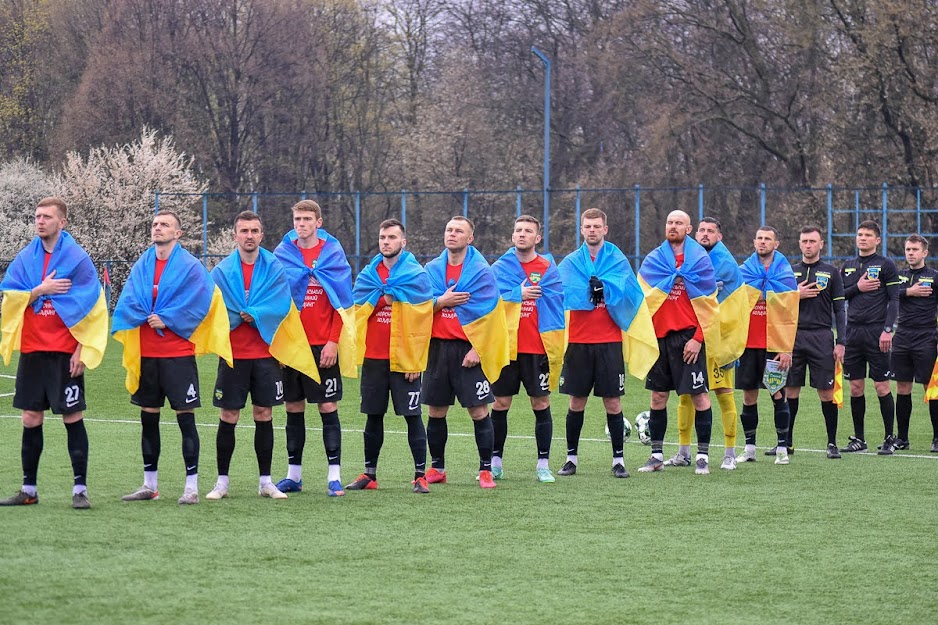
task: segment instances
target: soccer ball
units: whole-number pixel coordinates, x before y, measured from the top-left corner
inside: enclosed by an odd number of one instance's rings
[[[651,437],[649,427],[649,423],[650,415],[649,411],[644,411],[635,416],[635,428],[639,437],[640,442],[645,445],[651,445]]]
[[[623,421],[624,433],[623,440],[627,442],[632,432],[632,426],[628,419],[623,416]],[[610,438],[610,433],[607,422],[605,426],[605,435],[607,439]]]

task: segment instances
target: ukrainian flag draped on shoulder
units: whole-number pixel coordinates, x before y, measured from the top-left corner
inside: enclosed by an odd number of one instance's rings
[[[566,311],[587,311],[595,309],[589,297],[589,281],[591,276],[598,277],[603,282],[605,305],[611,317],[623,333],[623,355],[630,374],[643,380],[658,358],[659,352],[651,316],[641,288],[627,258],[616,246],[605,241],[597,254],[595,260],[591,259],[590,251],[585,243],[577,250],[565,257],[558,267],[564,290],[564,306]]]
[[[708,357],[713,359],[721,366],[730,361],[722,348],[718,311],[717,288],[714,268],[706,250],[689,236],[684,242],[684,259],[680,268],[676,267],[676,258],[670,243],[665,241],[646,256],[641,265],[638,278],[644,292],[650,313],[654,315],[667,299],[677,278],[682,278],[686,292],[689,298],[702,331]]]
[[[155,245],[148,248],[133,266],[116,305],[112,321],[112,334],[123,346],[122,363],[126,371],[125,386],[130,393],[135,393],[139,386],[141,356],[139,330],[150,314],[156,314],[171,331],[193,343],[196,355],[212,353],[224,359],[229,366],[233,366],[230,342],[230,326],[222,294],[203,265],[179,244],[173,248],[161,277],[156,299],[153,299],[153,282],[157,260]]]
[[[55,310],[74,338],[82,346],[80,359],[89,369],[100,365],[107,343],[108,321],[107,308],[96,270],[87,252],[79,246],[68,232],[61,231],[47,266],[46,275],[55,271],[55,279],[69,279],[73,282],[67,293],[39,296],[31,306],[37,314],[46,300],[50,300]],[[3,292],[2,311],[2,336],[0,350],[5,364],[9,364],[13,351],[20,348],[24,314],[29,303],[32,289],[40,285],[43,279],[45,251],[41,240],[37,235],[11,262],[0,285]]]
[[[391,372],[418,373],[426,370],[433,318],[433,298],[429,276],[411,252],[403,251],[391,269],[386,283],[382,282],[377,269],[384,256],[377,254],[368,265],[357,276],[353,291],[357,332],[358,364],[363,362],[365,352],[368,321],[381,298],[386,294],[392,296],[389,352]]]
[[[468,339],[480,357],[483,373],[490,382],[498,379],[504,366],[510,363],[507,326],[504,305],[492,270],[481,253],[472,246],[468,246],[466,256],[463,262],[461,274],[455,285],[455,291],[471,293],[469,301],[454,308],[457,317]],[[447,290],[446,277],[446,268],[448,261],[448,251],[444,250],[442,254],[428,263],[426,269],[431,282],[434,299],[440,296]]]
[[[244,322],[240,313],[245,312],[255,320],[253,324],[269,347],[270,354],[281,363],[303,373],[319,383],[320,377],[313,355],[306,342],[306,336],[282,266],[271,252],[261,248],[254,263],[249,293],[245,299],[244,279],[240,254],[238,249],[220,262],[211,272],[212,278],[221,291],[227,311],[230,328],[234,330]]]
[[[537,312],[538,327],[548,360],[550,369],[549,388],[555,390],[558,384],[563,362],[565,322],[563,303],[563,289],[558,268],[551,255],[541,255],[549,262],[549,266],[536,285],[541,286],[541,297],[534,301]],[[494,263],[492,267],[505,308],[509,339],[509,356],[511,360],[517,359],[518,347],[518,328],[520,321],[522,301],[522,287],[528,278],[517,256],[515,248],[511,248]]]
[[[745,349],[748,332],[748,320],[751,309],[747,290],[742,288],[743,282],[737,262],[726,246],[720,241],[708,252],[715,271],[718,291],[717,295],[723,352],[730,363],[739,358]]]
[[[791,267],[785,256],[775,250],[771,263],[767,269],[755,252],[739,267],[749,301],[747,313],[751,311],[761,297],[766,300],[766,349],[770,352],[792,352],[798,323],[799,303],[799,295],[796,280]],[[747,314],[744,318],[747,335],[749,319]]]
[[[304,264],[302,253],[295,242],[298,238],[296,231],[292,230],[285,235],[273,253],[283,266],[294,302],[298,310],[302,309],[311,276],[321,284],[331,304],[341,317],[343,324],[338,345],[340,372],[343,377],[357,378],[357,366],[356,339],[351,268],[340,242],[323,229],[318,229],[317,237],[326,241],[313,269]]]

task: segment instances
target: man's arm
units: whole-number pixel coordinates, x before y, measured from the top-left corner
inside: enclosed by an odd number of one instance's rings
[[[892,261],[887,261],[882,268],[881,282],[885,285],[888,299],[885,324],[885,327],[893,328],[898,317],[899,299],[899,285],[900,283],[896,266]]]

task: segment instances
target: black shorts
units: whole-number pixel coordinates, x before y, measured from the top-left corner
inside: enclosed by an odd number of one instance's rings
[[[833,389],[835,365],[833,356],[834,338],[832,329],[798,330],[796,336],[792,357],[792,362],[786,385],[792,387],[804,387],[806,378],[806,370],[810,366],[810,386],[815,389],[822,390],[828,390]]]
[[[938,332],[931,330],[916,330],[904,331],[900,328],[896,333],[893,341],[891,359],[891,365],[896,380],[905,382],[912,381],[924,384],[928,384],[938,353],[936,342],[938,338]]]
[[[621,341],[607,343],[587,344],[573,343],[569,344],[566,351],[560,381],[560,393],[576,397],[587,397],[592,390],[596,396],[605,398],[624,396],[625,376],[625,368]]]
[[[694,395],[709,392],[708,386],[707,363],[705,345],[702,345],[696,362],[692,364],[685,363],[683,359],[684,346],[694,336],[696,328],[685,329],[685,330],[669,332],[665,337],[658,339],[659,357],[651,369],[646,379],[646,389],[658,392],[675,391],[680,395]]]
[[[486,405],[493,401],[489,382],[486,378],[480,365],[468,368],[462,366],[463,360],[472,347],[468,341],[454,340],[446,340],[433,338],[430,343],[427,369],[424,374],[421,392],[421,403],[431,406],[449,406],[454,404],[454,398],[458,398],[464,408]]]
[[[245,407],[248,393],[250,393],[253,406],[264,407],[273,407],[284,403],[284,391],[280,364],[273,357],[254,359],[234,359],[234,368],[230,368],[220,357],[212,404],[218,408],[229,410],[240,410]]]
[[[890,354],[880,351],[879,340],[883,330],[883,326],[878,324],[859,326],[852,326],[848,324],[845,335],[845,353],[843,371],[844,378],[849,380],[856,379],[863,379],[867,377],[867,364],[869,368],[869,377],[875,381],[883,381],[893,379],[891,368]]]
[[[21,410],[42,412],[51,409],[53,414],[66,415],[84,411],[86,407],[84,384],[84,374],[74,378],[69,376],[69,365],[72,354],[61,352],[33,352],[20,355],[17,372],[13,402],[13,407]]]
[[[327,368],[319,368],[321,383],[316,382],[308,376],[290,367],[286,367],[281,371],[284,385],[284,398],[286,402],[293,402],[306,401],[310,403],[317,403],[337,402],[341,400],[343,395],[343,386],[338,357],[334,366]],[[318,368],[320,363],[321,353],[324,346],[310,346]]]
[[[389,394],[392,401],[395,413],[400,416],[421,416],[420,404],[421,384],[420,377],[411,382],[407,381],[404,373],[390,371],[390,361],[386,359],[377,359],[365,358],[363,362],[360,381],[361,397],[361,412],[366,415],[383,415],[387,413]]]
[[[773,359],[778,354],[774,352],[768,352],[766,349],[746,347],[738,362],[736,376],[736,389],[741,390],[756,390],[765,388],[763,381],[767,359]]]
[[[549,384],[549,360],[545,354],[531,354],[519,353],[516,360],[513,360],[503,368],[497,381],[492,384],[492,392],[495,397],[510,397],[518,394],[522,383],[529,397],[542,397],[550,395]]]
[[[181,412],[189,412],[200,407],[199,378],[195,356],[184,356],[167,358],[141,357],[141,372],[139,388],[131,397],[131,403],[144,408],[161,408],[164,404],[165,399],[168,399],[172,409]]]

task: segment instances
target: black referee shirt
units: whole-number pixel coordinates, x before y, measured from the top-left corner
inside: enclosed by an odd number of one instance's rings
[[[879,254],[875,253],[868,256],[861,256],[846,261],[840,269],[843,279],[845,296],[848,303],[847,318],[850,325],[879,325],[892,330],[898,315],[899,280],[897,267],[893,261]],[[866,293],[860,291],[857,286],[859,279],[865,274],[880,281],[880,288]]]
[[[938,311],[938,271],[925,266],[919,269],[905,269],[899,272],[900,286],[899,315],[898,320],[899,328],[906,330],[935,330]],[[918,283],[923,283],[932,287],[932,294],[928,297],[911,297],[906,295],[907,288]]]
[[[811,265],[801,262],[791,265],[798,284],[807,281],[808,284],[815,283],[819,293],[818,297],[799,300],[799,309],[798,330],[829,329],[836,326],[838,344],[843,344],[845,337],[845,322],[844,305],[845,299],[843,281],[839,270],[834,266],[819,260]]]

